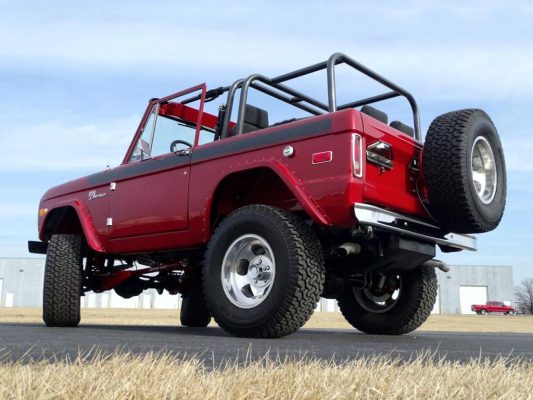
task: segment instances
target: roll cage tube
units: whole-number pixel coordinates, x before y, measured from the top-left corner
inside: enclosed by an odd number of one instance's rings
[[[244,117],[248,91],[250,87],[276,98],[315,115],[319,115],[325,112],[331,112],[365,105],[401,96],[407,99],[412,109],[415,135],[416,140],[421,141],[419,109],[415,99],[409,92],[368,68],[342,53],[334,53],[328,60],[270,79],[263,75],[257,74],[252,75],[245,79],[240,79],[236,81],[229,87],[226,106],[227,106],[221,138],[227,137],[229,127],[231,112],[236,90],[241,88],[238,115],[235,128],[236,134],[241,134],[244,126]],[[382,94],[337,106],[336,97],[335,65],[342,63],[346,64],[392,90]],[[327,105],[281,83],[319,71],[327,68],[328,103]],[[293,97],[285,96],[278,92],[282,92]],[[277,92],[266,86],[279,90]],[[265,85],[259,85],[255,82],[260,82]]]

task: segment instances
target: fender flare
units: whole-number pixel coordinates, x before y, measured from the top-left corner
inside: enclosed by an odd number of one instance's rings
[[[45,238],[44,228],[53,212],[63,208],[70,208],[76,213],[88,246],[93,250],[97,252],[106,253],[105,249],[100,240],[97,233],[88,209],[86,205],[81,200],[70,200],[72,201],[63,202],[50,210],[48,212],[41,227],[40,237],[43,242]]]
[[[291,192],[302,207],[311,218],[315,222],[321,225],[331,226],[331,222],[329,218],[323,211],[317,203],[313,201],[311,196],[305,192],[304,188],[299,184],[297,180],[288,168],[284,164],[277,160],[269,159],[271,160],[263,160],[252,162],[240,163],[229,165],[228,168],[231,172],[219,176],[211,190],[211,195],[206,206],[204,218],[205,223],[204,232],[210,232],[211,214],[214,198],[214,194],[218,189],[222,181],[226,178],[231,175],[249,170],[260,168],[267,168],[277,175]]]

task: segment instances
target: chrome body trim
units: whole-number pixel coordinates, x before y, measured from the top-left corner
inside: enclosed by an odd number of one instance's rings
[[[426,222],[396,213],[376,206],[360,203],[354,203],[354,210],[355,216],[361,225],[370,226],[393,232],[423,241],[465,250],[477,251],[477,247],[476,238],[471,235],[452,233],[444,233],[439,227]]]

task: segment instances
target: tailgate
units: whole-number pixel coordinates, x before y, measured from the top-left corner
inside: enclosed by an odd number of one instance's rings
[[[417,184],[421,189],[423,184],[419,180],[419,164],[422,145],[414,139],[371,117],[361,113],[365,135],[366,159],[366,168],[364,188],[364,203],[374,204],[389,209],[418,216],[424,218],[428,217],[417,193]]]

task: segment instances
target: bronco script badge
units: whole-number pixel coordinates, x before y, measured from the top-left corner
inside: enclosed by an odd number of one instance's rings
[[[89,202],[91,200],[105,197],[107,194],[108,193],[103,193],[97,194],[95,190],[88,192],[88,198]]]

